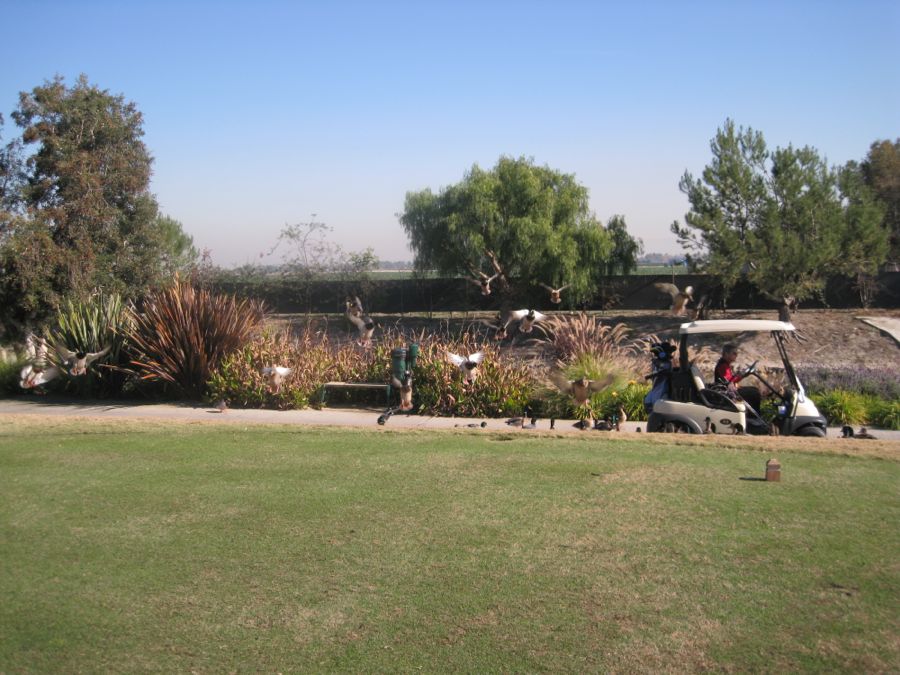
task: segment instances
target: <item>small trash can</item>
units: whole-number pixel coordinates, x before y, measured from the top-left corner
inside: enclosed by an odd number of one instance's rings
[[[391,371],[394,377],[403,382],[407,368],[407,349],[405,348],[399,347],[392,350],[391,355]]]

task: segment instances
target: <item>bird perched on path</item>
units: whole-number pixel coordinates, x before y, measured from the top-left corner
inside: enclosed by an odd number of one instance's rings
[[[497,273],[490,277],[482,272],[477,272],[480,278],[469,278],[469,281],[480,286],[482,296],[489,296],[491,293],[491,289],[490,284],[501,275]]]
[[[539,322],[547,318],[547,316],[533,309],[522,309],[510,313],[510,321],[514,320],[519,321],[519,330],[523,333],[531,333],[534,325]]]
[[[472,384],[476,380],[479,365],[482,363],[484,356],[483,352],[477,352],[464,357],[451,352],[447,352],[447,356],[450,361],[460,369],[464,376],[464,380],[466,384]]]
[[[842,438],[867,439],[876,439],[876,437],[868,433],[866,427],[861,427],[860,432],[855,432],[851,426],[847,425],[842,428]]]
[[[90,353],[82,351],[74,352],[62,346],[57,346],[56,351],[61,361],[62,368],[67,371],[70,376],[80,376],[85,374],[88,366],[99,359],[107,355],[110,351],[110,345],[98,352]]]
[[[280,366],[263,367],[261,372],[266,379],[269,390],[273,393],[279,393],[284,380],[293,372],[292,368]]]
[[[669,283],[655,283],[654,286],[658,291],[670,295],[672,302],[670,309],[674,316],[686,316],[686,305],[689,301],[693,301],[693,286],[687,286],[683,292],[674,284]]]
[[[554,288],[546,284],[542,283],[539,285],[550,291],[550,302],[554,304],[561,304],[561,292],[569,287],[569,283],[558,288]]]
[[[214,406],[218,411],[220,413],[225,413],[228,409],[228,403],[226,399],[221,399],[216,402]]]

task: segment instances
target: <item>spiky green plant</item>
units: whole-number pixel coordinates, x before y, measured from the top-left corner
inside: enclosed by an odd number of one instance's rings
[[[181,396],[196,399],[202,396],[212,373],[224,358],[247,343],[260,327],[265,314],[263,305],[258,301],[238,298],[232,295],[215,293],[201,289],[177,278],[171,287],[148,294],[140,308],[131,307],[132,321],[126,333],[133,355],[131,363],[142,379],[161,381],[171,386]]]
[[[119,294],[108,294],[97,292],[84,301],[67,299],[61,304],[56,319],[56,325],[50,329],[50,344],[55,347],[62,347],[75,352],[98,352],[109,347],[109,353],[91,367],[86,375],[75,378],[61,377],[58,385],[83,395],[114,395],[120,393],[126,377],[118,367],[124,359],[125,334],[128,330],[131,316]]]

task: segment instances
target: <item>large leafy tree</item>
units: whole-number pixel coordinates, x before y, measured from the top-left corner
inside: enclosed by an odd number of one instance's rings
[[[462,181],[434,193],[429,189],[408,193],[400,220],[409,238],[417,270],[434,269],[446,274],[500,274],[498,287],[503,288],[513,281],[523,283],[569,284],[572,299],[586,298],[593,293],[616,248],[627,235],[622,221],[617,228],[618,240],[590,213],[587,189],[576,181],[574,176],[537,165],[530,159],[501,157],[493,170],[484,170],[476,165],[465,174]],[[631,248],[624,245],[621,249],[626,260],[635,255]]]
[[[159,280],[167,268],[161,255],[171,231],[157,216],[157,204],[149,189],[152,159],[143,142],[142,116],[133,103],[90,84],[84,75],[71,88],[59,77],[21,95],[12,117],[22,132],[21,140],[29,154],[17,167],[14,162],[23,156],[7,152],[11,189],[5,192],[7,218],[0,253],[0,293],[7,323],[37,322],[54,309],[63,295],[79,299],[99,288],[134,297]]]
[[[892,142],[888,140],[877,141],[872,144],[866,157],[860,167],[865,182],[873,191],[885,210],[884,223],[891,234],[891,243],[889,257],[893,262],[900,262],[900,138]]]
[[[679,185],[692,204],[683,226],[676,222],[671,226],[695,266],[718,276],[727,290],[744,275],[768,296],[782,303],[781,316],[787,319],[796,303],[822,292],[828,277],[835,273],[860,274],[873,272],[884,259],[887,232],[881,223],[881,213],[855,164],[839,169],[830,168],[813,147],[768,150],[761,132],[737,127],[728,119],[711,143],[713,158],[699,179],[686,172]]]

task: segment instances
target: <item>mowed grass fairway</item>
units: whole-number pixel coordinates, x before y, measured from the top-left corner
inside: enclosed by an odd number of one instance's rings
[[[792,450],[783,438],[778,452],[646,439],[608,440],[601,433],[558,437],[514,433],[372,431],[220,425],[38,421],[24,417],[0,427],[0,671],[467,671],[805,670],[896,671],[900,665],[900,464],[892,452],[861,457]],[[739,480],[763,475],[765,460],[775,453],[784,465],[782,483]]]

